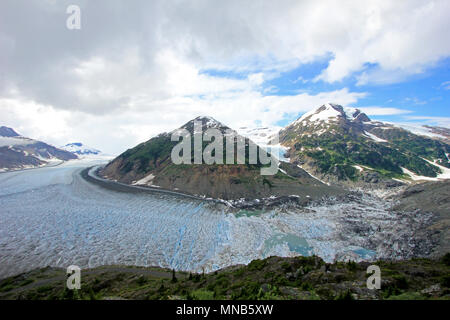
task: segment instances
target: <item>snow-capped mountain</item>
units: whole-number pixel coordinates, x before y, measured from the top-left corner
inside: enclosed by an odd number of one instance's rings
[[[0,171],[8,171],[43,166],[55,161],[64,161],[78,158],[75,154],[60,149],[40,141],[21,136],[11,128],[5,127],[0,127]]]
[[[351,108],[345,108],[339,105],[335,104],[328,103],[318,108],[306,113],[293,123],[296,124],[301,124],[304,126],[308,126],[313,123],[322,122],[328,123],[337,121],[342,120],[346,120],[354,122],[369,122],[370,120],[366,114],[362,113],[359,109]]]
[[[412,128],[406,129],[398,125],[377,121],[373,121],[365,114],[358,109],[352,108],[346,108],[336,104],[328,103],[307,113],[280,131],[280,143],[289,149],[290,160],[323,179],[330,181],[362,181],[370,183],[388,179],[405,180],[434,180],[450,177],[450,162],[448,157],[450,150],[450,145],[443,139],[438,140],[438,134],[430,131],[424,127],[422,131]]]
[[[3,126],[1,126],[0,129],[0,136],[3,137],[17,137],[20,135],[16,132],[11,128]]]
[[[199,116],[192,120],[191,120],[178,129],[174,130],[175,131],[181,129],[185,129],[191,133],[192,135],[194,132],[194,126],[195,122],[201,122],[202,126],[202,132],[206,131],[208,129],[218,129],[221,133],[225,134],[227,130],[231,130],[229,127],[209,116]]]
[[[98,155],[102,153],[100,150],[86,146],[79,142],[73,142],[75,143],[70,143],[63,146],[60,148],[62,149],[75,154],[80,155]]]
[[[306,113],[299,118],[279,133],[294,132],[300,136],[319,136],[325,133],[337,133],[337,130],[342,128],[349,131],[360,134],[364,134],[364,123],[372,121],[367,116],[358,109],[350,108],[345,108],[336,104],[327,103],[316,109]],[[282,137],[286,137],[285,133]]]

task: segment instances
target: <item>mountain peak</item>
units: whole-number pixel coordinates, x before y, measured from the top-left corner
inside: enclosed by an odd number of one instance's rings
[[[199,116],[184,124],[180,129],[185,129],[192,133],[194,132],[194,122],[198,122],[197,121],[202,123],[202,131],[204,131],[208,129],[213,128],[220,130],[221,132],[225,132],[225,130],[230,129],[229,127],[209,116]],[[175,131],[178,130],[177,128]]]
[[[337,120],[342,119],[351,121],[362,122],[366,122],[371,121],[369,117],[359,109],[347,107],[332,103],[327,103],[319,107],[302,115],[299,119],[294,122],[295,125],[299,123],[306,124],[312,122],[323,121],[327,123],[331,120]]]
[[[69,143],[65,145],[68,146],[75,146],[79,147],[83,146],[83,144],[79,142],[72,142],[74,143]]]
[[[69,143],[62,147],[60,148],[62,149],[69,152],[79,155],[97,155],[101,154],[101,151],[87,146],[80,142],[76,142],[72,143]]]
[[[195,121],[202,121],[208,128],[211,127],[223,126],[223,124],[212,117],[208,116],[199,116],[192,120]]]
[[[14,130],[14,129],[4,126],[1,126],[0,129],[0,136],[7,137],[16,137],[21,136],[16,132]]]

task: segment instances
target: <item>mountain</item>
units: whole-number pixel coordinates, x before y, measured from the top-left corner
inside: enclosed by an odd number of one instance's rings
[[[423,128],[425,128],[429,133],[430,134],[436,138],[442,140],[448,144],[450,144],[450,128],[447,128],[435,126],[424,125]]]
[[[102,153],[101,151],[87,146],[79,142],[73,142],[75,143],[70,143],[65,145],[61,147],[61,149],[78,155],[98,155]]]
[[[418,135],[395,125],[377,121],[373,121],[365,114],[358,109],[352,108],[345,108],[336,104],[328,103],[307,113],[280,131],[280,143],[289,149],[289,156],[292,163],[297,164],[323,179],[327,181],[340,182],[346,181],[372,183],[377,183],[381,181],[392,181],[391,179],[413,180],[426,179],[432,180],[440,177],[449,175],[450,161],[448,157],[450,152],[450,145],[443,141],[427,136]]]
[[[317,198],[327,195],[334,195],[340,193],[342,189],[335,187],[331,187],[317,180],[296,165],[288,163],[280,163],[280,170],[274,176],[262,175],[260,170],[263,166],[259,158],[257,164],[249,164],[249,147],[259,148],[254,142],[241,136],[225,125],[210,117],[198,117],[169,133],[163,133],[126,151],[105,166],[99,173],[102,177],[129,184],[159,187],[191,194],[228,200],[234,200],[242,198],[253,199],[275,196],[286,196],[295,195],[303,198],[301,200]],[[243,139],[245,143],[245,164],[236,164],[238,159],[234,156],[234,164],[207,164],[203,162],[199,164],[174,164],[171,159],[172,148],[179,143],[171,140],[171,134],[184,129],[193,134],[195,121],[201,122],[203,133],[206,129],[213,128],[226,135],[232,132],[236,135],[234,139],[234,148],[238,139]],[[203,142],[202,151],[206,148],[208,143]],[[194,159],[192,150],[190,159]],[[227,152],[224,152],[224,160]]]
[[[0,129],[0,136],[7,137],[17,137],[20,135],[16,132],[11,128],[3,126],[1,126]]]
[[[21,136],[15,132],[12,128],[4,127],[0,127],[0,171],[6,171],[43,166],[52,161],[59,160],[68,160],[78,158],[74,154],[47,144],[43,142]]]

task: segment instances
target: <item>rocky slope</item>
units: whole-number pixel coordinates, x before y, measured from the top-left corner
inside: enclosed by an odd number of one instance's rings
[[[174,164],[171,159],[171,150],[178,142],[171,141],[171,133],[163,133],[125,152],[112,161],[99,173],[102,177],[130,184],[159,187],[197,195],[228,200],[244,198],[250,199],[295,195],[301,197],[321,198],[325,195],[331,196],[345,192],[337,187],[331,187],[315,179],[294,164],[282,163],[280,172],[272,176],[264,176],[260,174],[260,170],[263,166],[259,160],[256,164],[249,164],[248,157],[250,145],[255,145],[250,139],[245,138],[246,150],[245,164],[236,164],[236,157],[235,164],[183,164]],[[224,133],[232,129],[209,117],[199,117],[183,125],[180,129],[185,129],[193,135],[194,129],[194,121],[201,121],[203,133],[207,128],[214,128]],[[235,145],[238,138],[245,139],[236,134]],[[224,159],[227,154],[224,150]],[[204,143],[202,151],[206,147]]]
[[[450,252],[450,182],[449,180],[441,182],[428,182],[411,186],[400,194],[398,203],[394,208],[394,210],[401,211],[415,211],[423,214],[427,212],[433,212],[433,220],[431,225],[425,229],[437,239],[437,244],[430,255],[435,257]]]
[[[0,171],[6,171],[37,167],[45,165],[54,160],[68,160],[78,158],[75,154],[57,148],[46,143],[21,136],[12,129],[7,127],[0,127]]]
[[[391,179],[416,180],[421,177],[437,180],[443,174],[448,175],[450,166],[448,155],[450,151],[450,145],[440,140],[418,135],[394,125],[371,120],[368,116],[359,110],[328,103],[304,115],[285,128],[280,131],[280,143],[289,149],[289,159],[325,181],[340,182],[350,182],[354,185],[360,182],[369,184],[383,182],[388,186],[394,186],[396,182]]]

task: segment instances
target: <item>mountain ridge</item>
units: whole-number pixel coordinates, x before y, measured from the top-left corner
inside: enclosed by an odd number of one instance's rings
[[[50,145],[44,142],[24,137],[19,134],[11,128],[2,126],[0,129],[0,171],[9,171],[33,168],[47,165],[51,162],[57,160],[65,161],[79,158],[73,154]]]
[[[201,121],[202,130],[214,128],[225,134],[235,132],[234,143],[236,148],[236,139],[245,139],[245,164],[196,164],[185,164],[175,165],[170,158],[172,148],[179,142],[171,141],[170,133],[162,133],[126,151],[105,166],[98,174],[104,178],[130,184],[152,186],[215,198],[227,200],[264,198],[274,196],[286,196],[295,195],[314,198],[320,197],[326,194],[332,195],[342,193],[341,189],[328,186],[313,178],[302,169],[293,164],[285,163],[280,163],[281,170],[273,176],[262,176],[259,171],[263,166],[259,161],[255,164],[249,163],[248,153],[251,144],[259,151],[259,146],[249,139],[241,136],[232,129],[211,117],[200,116],[188,122],[179,128],[171,131],[173,133],[181,129],[187,130],[190,134],[194,134],[194,121]],[[205,149],[205,143],[201,148]]]
[[[4,126],[0,126],[0,136],[7,137],[15,137],[20,135],[13,129],[9,127]]]
[[[407,181],[410,177],[409,171],[418,176],[436,178],[443,173],[440,166],[450,168],[450,163],[447,156],[450,150],[450,145],[442,141],[420,136],[401,128],[379,121],[373,121],[364,113],[360,110],[355,108],[345,108],[337,104],[328,103],[306,113],[280,131],[280,143],[289,149],[289,154],[291,161],[311,171],[327,181],[340,182],[360,180],[369,183],[385,180],[399,179]],[[438,166],[433,165],[434,160]]]

